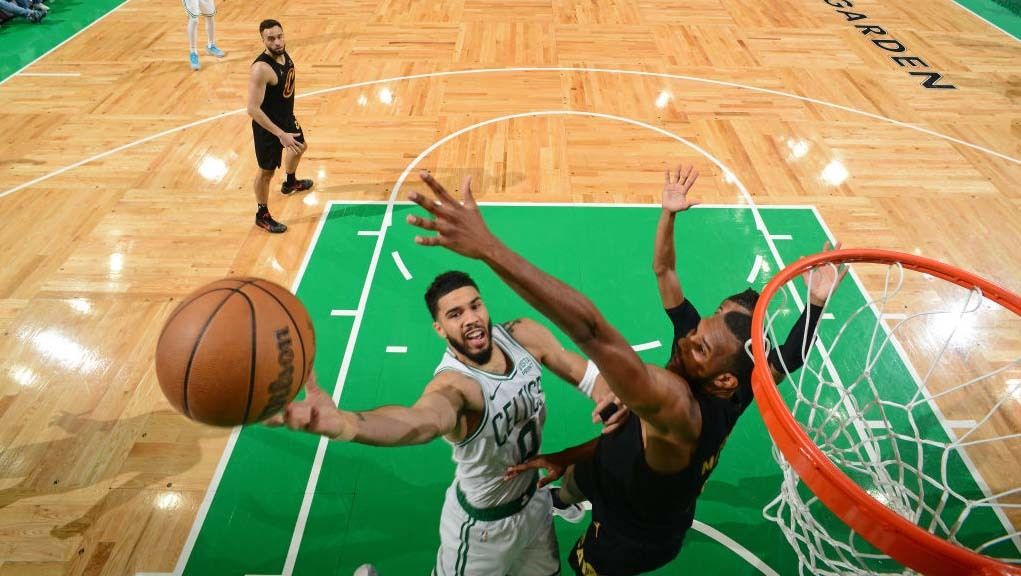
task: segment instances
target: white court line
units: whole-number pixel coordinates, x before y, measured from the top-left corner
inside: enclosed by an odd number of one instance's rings
[[[714,528],[698,520],[694,520],[692,528],[715,540],[728,548],[762,573],[767,576],[779,576],[779,574],[749,550],[725,534]]]
[[[1021,42],[1021,39],[1017,38],[1007,31],[962,4],[956,0],[950,0],[955,4],[991,26],[1016,41]]]
[[[821,317],[821,320],[834,320],[835,318],[834,314],[825,311]]]
[[[896,321],[903,320],[907,319],[907,314],[903,313],[884,313],[880,316],[883,320]]]
[[[387,346],[385,350],[387,354],[388,353],[393,353],[402,354],[407,353],[408,349],[406,346]]]
[[[25,72],[20,72],[20,76],[25,77],[80,77],[81,73],[76,72],[62,73]]]
[[[636,352],[646,351],[647,350],[660,348],[663,344],[658,340],[653,341],[645,343],[632,346],[632,349]]]
[[[764,265],[764,260],[760,254],[756,254],[755,260],[752,268],[746,280],[749,284],[753,283],[758,276]]]
[[[792,240],[792,236],[790,235],[770,235],[770,238],[775,241],[776,240],[785,240],[787,241]]]
[[[362,231],[358,231],[357,234],[359,236],[378,236],[380,232],[377,230],[364,230]]]
[[[0,80],[0,86],[16,76],[22,75],[23,71],[25,70],[69,42],[73,39],[118,10],[132,0],[126,0],[88,25],[55,46],[3,80]]]
[[[344,310],[336,309],[331,311],[331,317],[352,317],[357,315],[358,311],[356,310]]]
[[[584,203],[548,202],[495,201],[480,201],[476,203],[481,206],[536,207],[597,208],[638,208],[642,209],[655,208],[661,208],[661,204],[657,202],[649,203]],[[759,211],[796,209],[807,210],[813,209],[815,205],[805,204],[766,205],[754,207],[741,203],[706,203],[694,206],[688,210],[713,209],[755,209]],[[383,200],[343,200],[335,202],[345,205],[385,205],[390,202]],[[394,201],[395,206],[413,205],[413,202],[406,200]],[[377,231],[367,231],[365,235],[376,235]]]
[[[363,294],[363,301],[359,306],[360,315],[356,318],[355,329],[359,327],[364,314],[364,300],[374,272],[380,246],[386,231],[392,224],[392,213],[398,191],[410,173],[424,157],[443,144],[467,132],[495,123],[524,117],[567,116],[593,117],[612,120],[645,128],[675,140],[703,155],[723,171],[730,172],[721,161],[699,146],[667,130],[630,118],[600,113],[564,110],[549,110],[513,114],[490,119],[468,126],[450,134],[435,142],[408,165],[398,180],[388,201],[381,234],[377,242],[376,251]],[[325,438],[321,442],[305,493],[281,576],[292,576],[322,464],[326,443]],[[735,176],[733,180],[748,204],[753,208],[753,217],[777,260],[782,265],[776,247],[769,238],[769,233],[758,211],[754,209],[754,202],[741,180]],[[750,556],[755,557],[735,542],[717,531],[712,532],[724,539],[718,541],[746,559],[742,551]],[[343,380],[351,356],[346,352],[334,398],[335,402],[339,401]],[[348,341],[349,352],[353,347],[357,333],[353,332]],[[794,293],[794,299],[800,303],[798,295]],[[760,565],[765,566],[763,561],[756,559]]]
[[[887,425],[885,421],[873,420],[865,420],[866,425],[871,429],[886,429]]]
[[[842,105],[795,94],[737,83],[683,75],[616,69],[567,67],[510,67],[436,72],[410,75],[360,82],[322,89],[298,95],[297,100],[349,89],[408,80],[479,74],[491,74],[521,72],[555,72],[608,73],[680,80],[729,87],[791,98],[864,116],[920,132],[986,153],[1020,165],[1021,160],[979,145],[972,143],[919,126]],[[230,116],[244,113],[247,109],[239,108],[169,129],[82,160],[1,192],[0,198],[16,192],[85,164],[170,134]]]
[[[405,265],[398,251],[393,251],[391,255],[397,267],[406,281],[412,279],[412,276]]]
[[[971,429],[976,428],[978,424],[976,420],[947,420],[946,423],[948,426],[954,429]]]

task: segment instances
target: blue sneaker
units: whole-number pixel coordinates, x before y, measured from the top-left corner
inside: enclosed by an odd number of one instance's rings
[[[193,70],[200,70],[200,64],[198,54],[195,52],[191,52],[189,55],[189,59],[190,65]]]
[[[207,53],[217,58],[224,58],[226,55],[226,53],[220,49],[214,44],[209,44],[206,49]]]

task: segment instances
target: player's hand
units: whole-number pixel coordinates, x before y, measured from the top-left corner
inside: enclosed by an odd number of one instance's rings
[[[528,460],[521,464],[510,467],[505,472],[504,479],[509,480],[524,472],[531,470],[543,469],[547,471],[545,476],[538,481],[538,488],[541,488],[562,477],[570,463],[565,461],[562,452],[546,455],[540,455]]]
[[[602,434],[606,435],[611,433],[618,429],[627,419],[630,413],[629,408],[620,401],[615,394],[609,393],[598,402],[592,413],[592,423],[603,423],[603,427]],[[603,419],[604,411],[610,410],[607,418]],[[615,409],[609,409],[610,406],[615,406]]]
[[[406,220],[410,225],[439,233],[434,236],[415,236],[415,243],[426,246],[442,246],[466,257],[478,259],[483,257],[491,247],[499,242],[489,230],[483,219],[471,192],[471,180],[469,176],[462,182],[463,202],[459,202],[453,198],[443,186],[436,181],[427,172],[423,171],[419,174],[422,180],[435,194],[434,200],[416,192],[411,192],[408,197],[431,214],[432,218],[409,215]]]
[[[665,174],[665,182],[662,194],[662,208],[672,213],[683,211],[701,203],[697,201],[691,200],[687,196],[690,189],[698,178],[699,174],[692,164],[686,167],[681,163],[677,168],[677,172],[673,173],[668,169]]]
[[[847,265],[825,264],[802,273],[802,279],[808,284],[810,304],[817,306],[824,306],[829,297],[835,290],[849,269]],[[831,250],[828,240],[823,247],[823,252]],[[840,249],[839,241],[832,249]]]
[[[317,385],[313,374],[309,378],[305,386],[305,399],[299,402],[292,402],[285,406],[283,411],[266,420],[265,425],[273,427],[286,426],[293,430],[304,431],[333,438],[340,438],[345,430],[345,422],[342,415],[328,393]]]
[[[302,135],[299,133],[291,133],[283,132],[279,137],[280,144],[294,154],[299,154],[304,151],[305,145],[297,140],[297,137]]]

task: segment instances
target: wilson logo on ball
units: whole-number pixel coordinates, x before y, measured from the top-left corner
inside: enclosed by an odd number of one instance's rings
[[[283,407],[286,402],[290,400],[290,392],[292,387],[294,371],[294,353],[289,328],[285,328],[276,331],[278,355],[278,361],[281,368],[276,380],[269,385],[270,398],[265,408],[259,416],[260,420],[272,415]]]

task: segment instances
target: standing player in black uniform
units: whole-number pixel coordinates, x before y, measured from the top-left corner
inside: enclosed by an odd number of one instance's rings
[[[281,192],[285,195],[313,188],[313,180],[297,180],[295,174],[301,157],[307,148],[302,130],[294,116],[295,71],[294,64],[286,50],[282,26],[277,20],[264,20],[260,25],[260,33],[266,49],[252,64],[249,85],[247,110],[253,120],[252,125],[256,155],[260,171],[255,180],[254,188],[258,206],[256,225],[272,233],[282,233],[288,229],[285,225],[273,219],[268,210],[269,185],[276,169],[280,166],[284,148],[288,154],[283,158],[287,179],[282,185]]]
[[[752,363],[742,346],[750,335],[750,311],[758,294],[749,291],[728,299],[714,315],[703,319],[683,297],[673,264],[673,213],[690,206],[685,194],[698,176],[690,170],[668,178],[664,193],[665,215],[657,232],[656,262],[662,295],[675,329],[674,352],[666,368],[645,364],[586,297],[516,256],[487,230],[468,192],[462,207],[432,180],[425,179],[443,204],[438,205],[415,194],[411,199],[436,216],[434,221],[409,216],[409,223],[438,232],[440,236],[418,240],[424,245],[442,245],[466,256],[482,259],[521,296],[559,325],[598,366],[608,385],[635,414],[615,432],[554,455],[540,457],[512,472],[543,466],[552,472],[541,483],[549,483],[568,470],[560,496],[566,499],[588,498],[592,502],[593,521],[570,555],[570,563],[578,575],[624,575],[644,573],[666,564],[678,554],[685,534],[694,519],[695,500],[718,461],[723,445],[737,420],[753,399],[750,381]],[[810,342],[823,302],[841,276],[821,268],[813,276],[811,313],[798,322],[780,353],[790,372],[800,363],[802,342]],[[672,269],[672,287],[665,284]]]

